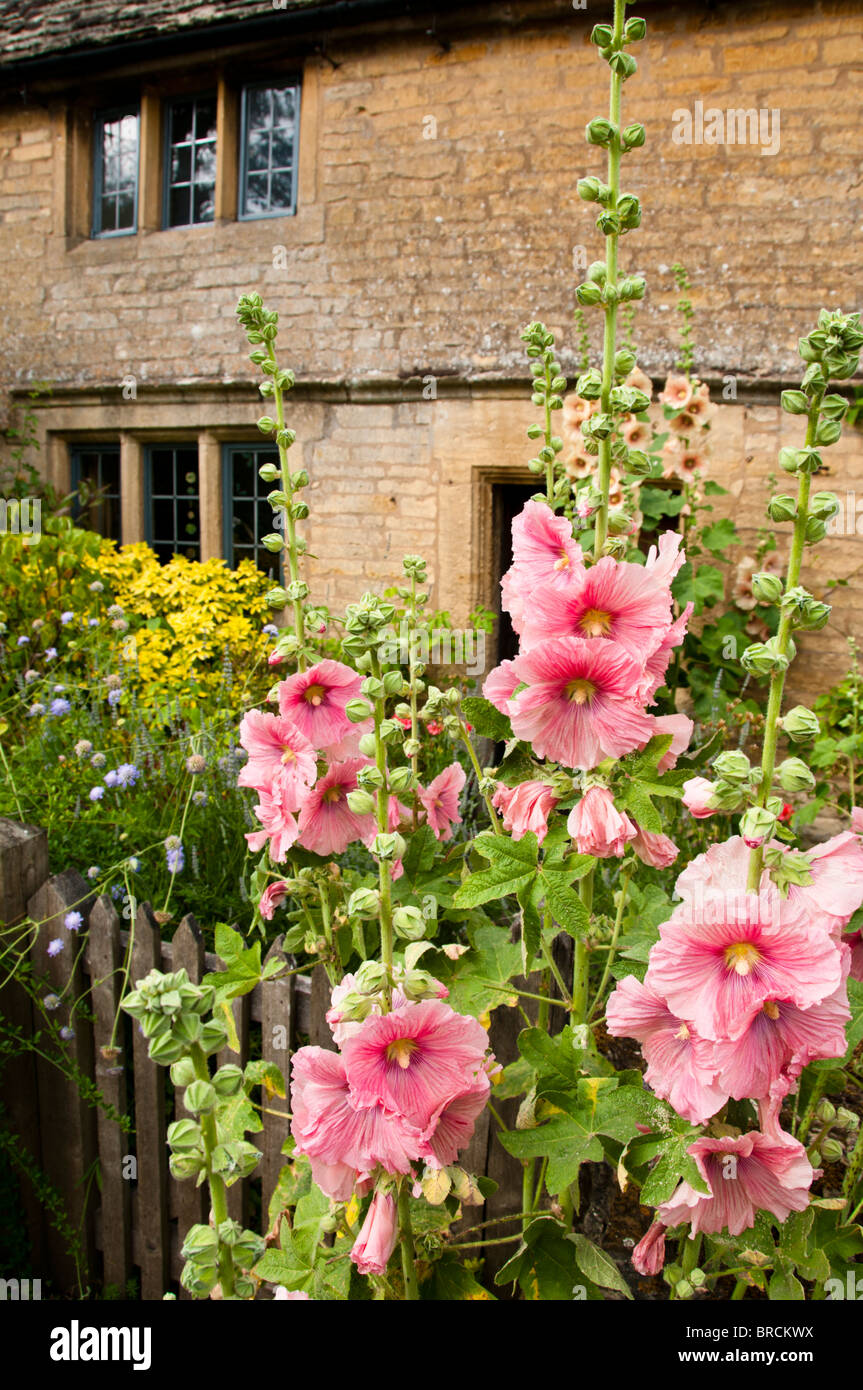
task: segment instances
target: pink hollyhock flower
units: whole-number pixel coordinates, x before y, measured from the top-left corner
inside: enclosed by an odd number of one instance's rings
[[[274,863],[284,862],[288,851],[296,841],[300,833],[299,825],[294,814],[286,809],[279,790],[272,794],[262,789],[259,793],[259,802],[253,809],[264,830],[247,833],[245,837],[251,851],[258,852],[269,840],[269,854]]]
[[[671,373],[667,378],[663,390],[658,397],[659,401],[677,409],[685,409],[691,403],[693,392],[693,386],[687,375]]]
[[[512,788],[500,783],[492,799],[493,807],[501,812],[504,827],[516,840],[520,840],[529,830],[536,834],[538,843],[542,844],[548,830],[548,817],[560,799],[554,795],[552,787],[546,782],[531,780]]]
[[[647,657],[644,676],[639,692],[639,698],[646,703],[652,702],[659,688],[664,684],[667,669],[673,650],[683,642],[686,634],[689,619],[694,611],[694,605],[690,602],[664,635],[663,641],[655,651]]]
[[[787,894],[791,902],[805,902],[814,919],[831,931],[840,932],[863,902],[863,847],[855,832],[845,831],[807,851],[804,856],[812,872],[812,883],[807,885],[792,884]]]
[[[515,697],[511,723],[517,737],[531,742],[537,757],[553,759],[571,768],[591,769],[608,757],[621,757],[650,738],[651,720],[633,697],[642,669],[620,645],[607,639],[564,637],[543,642],[512,662],[517,676],[527,686]]]
[[[694,728],[693,721],[686,715],[679,713],[668,715],[654,716],[654,735],[672,736],[672,742],[668,750],[659,761],[657,770],[661,773],[675,766],[679,756],[688,749]]]
[[[657,868],[666,868],[676,861],[679,853],[679,849],[668,836],[658,832],[648,832],[635,824],[636,834],[631,846],[635,853],[642,862]]]
[[[450,1006],[436,999],[409,1005],[384,1016],[367,1018],[360,1033],[346,1040],[343,1055],[353,1103],[358,1106],[380,1105],[424,1131],[441,1108],[476,1082],[482,1070],[488,1041],[485,1031],[475,1019],[456,1013]]]
[[[469,1143],[473,1135],[477,1118],[485,1108],[490,1090],[489,1076],[482,1074],[475,1084],[448,1102],[442,1109],[433,1127],[421,1145],[421,1153],[431,1167],[441,1168],[456,1162],[459,1154]]]
[[[847,991],[844,980],[840,988],[822,1002],[803,1010],[787,1000],[767,1000],[752,1019],[746,1032],[736,1040],[715,1042],[712,1052],[718,1083],[733,1099],[766,1099],[780,1077],[788,1081],[785,1089],[790,1089],[805,1066],[813,1060],[843,1056],[846,1049],[846,1025],[851,1016],[847,1001]],[[850,960],[846,955],[843,973],[847,973]]]
[[[863,982],[863,932],[857,931],[848,935],[844,939],[845,944],[849,946],[851,951],[850,964],[850,976],[858,982]]]
[[[767,1210],[780,1221],[785,1221],[792,1211],[804,1211],[809,1201],[809,1189],[815,1175],[802,1144],[786,1135],[781,1142],[775,1137],[753,1131],[738,1137],[700,1138],[687,1148],[710,1190],[710,1195],[698,1193],[686,1182],[682,1182],[671,1198],[658,1208],[658,1217],[667,1228],[689,1222],[693,1236],[701,1231],[711,1234],[727,1229],[730,1235],[737,1235],[754,1224],[758,1210]]]
[[[601,858],[618,857],[623,855],[627,843],[637,835],[635,826],[628,816],[617,811],[610,792],[606,787],[595,786],[588,789],[570,813],[567,822],[567,831],[576,843],[579,853]]]
[[[767,1000],[789,1000],[803,1010],[828,998],[841,984],[842,964],[838,949],[828,935],[811,932],[806,916],[783,899],[771,885],[755,895],[742,892],[732,884],[705,892],[702,901],[684,900],[660,929],[660,940],[652,947],[646,982],[668,1002],[669,1009],[692,1025],[702,1037],[713,1040],[738,1039]]]
[[[567,584],[573,573],[583,569],[582,549],[573,537],[571,524],[565,517],[555,514],[546,503],[530,500],[512,522],[513,564],[506,577],[512,592],[523,599],[529,597],[533,588],[547,580],[559,584]]]
[[[359,1235],[352,1249],[350,1258],[362,1275],[385,1274],[396,1243],[398,1229],[396,1204],[392,1195],[378,1190],[374,1195]]]
[[[669,586],[685,562],[685,554],[680,549],[682,538],[679,532],[667,530],[660,535],[658,545],[650,547],[644,567],[658,585]]]
[[[703,1124],[727,1102],[728,1094],[714,1081],[716,1070],[710,1043],[700,1037],[682,1020],[671,1012],[660,995],[647,984],[642,984],[632,975],[619,982],[608,1002],[606,1018],[608,1030],[613,1036],[633,1037],[641,1043],[647,1066],[645,1080],[658,1096],[668,1101],[680,1115],[694,1124]]]
[[[505,660],[490,672],[483,685],[483,695],[501,712],[509,716],[512,711],[511,700],[515,689],[519,683],[519,679],[515,672],[513,662],[509,660]]]
[[[372,814],[359,815],[351,811],[347,801],[347,793],[357,788],[357,772],[369,762],[364,758],[353,758],[332,765],[311,790],[299,814],[300,843],[305,848],[322,856],[339,855],[355,840],[367,841],[376,834],[375,820]]]
[[[446,840],[452,838],[452,825],[462,823],[458,808],[460,794],[464,787],[466,780],[465,770],[458,761],[449,766],[432,781],[426,789],[419,787],[418,797],[427,814],[427,822],[438,840]]]
[[[527,651],[548,639],[567,636],[610,640],[618,643],[642,664],[660,645],[671,624],[671,595],[669,587],[644,566],[604,557],[588,569],[580,571],[565,590],[548,583],[532,587],[524,614],[521,636],[522,651]]]
[[[706,818],[714,814],[716,808],[710,804],[714,796],[714,785],[708,780],[701,777],[693,777],[684,782],[682,788],[683,794],[682,798],[683,804],[695,818]]]
[[[662,1270],[665,1260],[665,1229],[661,1222],[654,1221],[645,1235],[632,1251],[631,1260],[636,1271],[643,1276],[654,1276]]]
[[[362,677],[349,667],[335,660],[325,659],[304,672],[298,672],[281,682],[278,688],[280,714],[285,719],[293,722],[316,749],[333,761],[355,753],[359,736],[372,728],[372,719],[353,725],[344,713],[347,702],[360,696]]]
[[[380,1104],[357,1105],[350,1094],[345,1056],[317,1047],[302,1047],[294,1055],[292,1062],[292,1134],[296,1140],[297,1150],[328,1169],[324,1181],[315,1176],[317,1184],[337,1201],[334,1189],[350,1194],[357,1180],[367,1179],[379,1164],[389,1172],[407,1174],[418,1155],[421,1135],[397,1114],[387,1114]],[[404,1010],[399,1010],[388,1018],[400,1016]]]
[[[307,1292],[300,1290],[289,1291],[286,1287],[280,1285],[275,1287],[273,1297],[274,1301],[310,1301],[310,1297]]]
[[[268,921],[272,920],[276,909],[282,902],[289,892],[288,884],[282,880],[267,885],[259,902],[259,912],[262,919]]]
[[[249,759],[239,772],[237,785],[264,791],[278,789],[284,806],[293,812],[300,808],[317,773],[317,759],[313,746],[298,728],[288,720],[259,710],[250,710],[243,718],[240,727],[240,742],[249,754]]]

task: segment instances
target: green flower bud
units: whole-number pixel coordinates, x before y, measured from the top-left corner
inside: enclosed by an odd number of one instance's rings
[[[813,774],[802,760],[793,757],[783,760],[778,769],[778,776],[780,784],[783,790],[789,793],[814,788],[816,779]]]
[[[392,792],[398,794],[406,793],[414,788],[415,780],[412,768],[408,765],[391,769],[389,775],[389,785]]]
[[[393,927],[397,937],[410,941],[418,941],[424,937],[427,923],[420,909],[410,906],[402,906],[395,909],[393,913]]]
[[[822,1123],[832,1123],[836,1118],[837,1113],[836,1108],[825,1096],[819,1102],[815,1112],[818,1120]]]
[[[191,1058],[185,1057],[173,1064],[170,1069],[171,1079],[175,1087],[185,1087],[196,1079],[196,1071]],[[181,1121],[184,1124],[193,1122]]]
[[[602,391],[602,376],[598,369],[592,368],[577,378],[576,387],[576,393],[584,399],[591,401],[600,398]]]
[[[581,306],[586,307],[597,305],[601,301],[602,293],[599,286],[590,282],[586,282],[579,285],[576,290],[576,297],[578,302]]]
[[[820,1147],[820,1154],[823,1160],[829,1163],[838,1162],[842,1160],[844,1156],[844,1149],[842,1143],[837,1139],[830,1137],[826,1137],[821,1142]]]
[[[682,1279],[675,1286],[675,1294],[678,1299],[687,1300],[692,1297],[694,1291],[693,1286],[688,1280]]]
[[[259,470],[259,475],[263,481],[268,482],[276,481],[280,477],[280,472],[278,468],[275,464],[269,462],[262,465]]]
[[[212,1079],[212,1084],[217,1096],[221,1099],[226,1099],[237,1095],[243,1087],[244,1075],[242,1068],[233,1064],[225,1064],[218,1069]]]
[[[261,416],[257,422],[257,427],[262,434],[272,434],[276,428],[276,422],[270,416]]]
[[[181,1119],[168,1125],[166,1134],[168,1145],[176,1152],[188,1152],[198,1149],[201,1143],[201,1131],[199,1125],[192,1119]]]
[[[752,593],[758,600],[774,603],[778,602],[782,595],[784,586],[782,579],[778,576],[769,572],[758,572],[752,576]]]
[[[612,535],[628,535],[633,529],[633,519],[623,507],[609,509],[607,521],[608,533]]]
[[[835,419],[821,419],[816,429],[815,440],[816,446],[830,446],[836,443],[840,439],[842,431],[840,422]]]
[[[637,69],[637,60],[631,55],[620,50],[613,53],[609,59],[609,65],[613,71],[621,76],[624,81],[629,77],[634,74]]]
[[[792,521],[796,518],[797,510],[795,499],[789,495],[774,495],[770,500],[767,507],[767,513],[770,519],[776,522]]]
[[[288,595],[286,590],[282,587],[275,587],[268,591],[265,597],[265,600],[268,606],[274,609],[284,608],[288,601]]]
[[[596,261],[590,265],[586,273],[587,280],[595,284],[602,286],[607,280],[607,264],[603,261]]]
[[[224,1024],[216,1020],[210,1020],[204,1024],[199,1041],[199,1045],[207,1056],[222,1049],[227,1044],[227,1030]]]
[[[627,348],[617,350],[614,361],[614,367],[615,375],[621,377],[626,377],[633,371],[637,364],[636,354]]]
[[[731,750],[721,754],[714,760],[713,769],[717,776],[733,783],[739,782],[743,783],[749,780],[751,769],[750,759],[740,750]]]
[[[789,710],[782,718],[782,727],[784,732],[793,743],[813,741],[818,735],[820,731],[819,719],[815,713],[802,705],[798,705]]]
[[[148,1049],[151,1060],[161,1065],[169,1066],[182,1056],[184,1049],[183,1043],[173,1039],[168,1032],[151,1040]]]
[[[844,397],[837,394],[829,394],[822,399],[820,410],[823,417],[830,420],[842,420],[847,412],[850,402]]]
[[[377,917],[380,909],[380,894],[378,890],[373,888],[358,888],[350,895],[347,905],[348,916],[371,920]]]
[[[848,1109],[840,1106],[837,1111],[836,1118],[836,1126],[841,1130],[852,1131],[860,1127],[860,1117]]]
[[[741,656],[741,663],[744,669],[754,675],[769,675],[774,669],[774,660],[765,643],[755,643],[746,648]]]
[[[440,997],[440,984],[428,973],[418,969],[406,971],[399,981],[400,989],[411,1002],[420,1002],[425,999]]]
[[[809,504],[809,514],[821,520],[826,522],[838,513],[840,509],[840,504],[836,495],[830,492],[817,492],[811,496]]]
[[[640,224],[642,215],[640,201],[635,195],[625,194],[618,199],[617,210],[623,228],[628,229],[637,228]]]
[[[383,788],[385,779],[384,774],[376,765],[360,768],[357,774],[357,782],[359,787],[365,790],[371,790]]]
[[[816,516],[808,516],[805,531],[805,540],[806,544],[815,544],[822,540],[826,535],[826,523],[820,518]]]
[[[365,815],[374,813],[376,803],[375,798],[368,792],[358,789],[347,793],[347,804],[353,813],[359,815]]]
[[[608,48],[612,45],[614,37],[612,26],[604,23],[595,25],[590,36],[590,42],[597,47],[601,49]]]
[[[373,733],[369,732],[361,736],[359,742],[359,750],[362,755],[366,757],[371,757],[375,755],[376,751],[376,741]]]
[[[586,137],[589,143],[605,148],[611,145],[617,134],[617,127],[611,122],[605,118],[596,118],[588,124],[586,131]]]
[[[387,980],[387,969],[382,963],[370,960],[366,960],[360,967],[355,976],[355,989],[360,993],[367,995],[374,995],[384,988]]]
[[[359,723],[364,721],[372,716],[372,710],[367,701],[359,698],[355,698],[347,702],[345,709],[345,714],[351,723]]]
[[[781,406],[784,411],[791,414],[800,415],[808,413],[809,407],[809,402],[804,392],[800,390],[787,390],[782,392],[781,399]]]
[[[605,237],[619,232],[621,225],[620,217],[616,211],[606,210],[597,218],[596,226]],[[604,297],[605,302],[609,302],[609,295],[617,292],[608,284]]]
[[[273,553],[277,553],[284,548],[284,539],[281,534],[273,532],[263,537],[261,542],[267,550]]]
[[[748,809],[741,818],[740,831],[746,845],[750,848],[755,848],[761,845],[765,839],[769,839],[774,834],[776,826],[776,815],[764,808],[756,806]]]
[[[793,474],[798,471],[800,455],[801,451],[788,447],[783,447],[779,453],[778,460],[781,467],[786,471]]]
[[[625,152],[645,145],[646,134],[644,126],[640,123],[634,123],[625,128],[622,133],[622,146]]]
[[[624,41],[628,43],[639,41],[645,37],[646,29],[646,22],[643,18],[635,17],[631,17],[626,22],[624,29]]]
[[[623,460],[626,471],[640,477],[649,476],[653,471],[653,463],[647,454],[639,450],[627,449]]]
[[[644,298],[646,290],[646,281],[640,277],[624,277],[619,284],[619,294],[622,301],[640,300]],[[639,224],[633,222],[633,227]]]
[[[382,862],[394,862],[403,858],[407,848],[406,843],[402,836],[397,833],[382,833],[377,834],[372,845],[372,851]]]
[[[419,740],[411,738],[404,740],[403,751],[406,757],[412,758],[418,755],[421,750],[421,744]]]
[[[217,1100],[217,1094],[213,1085],[207,1081],[200,1080],[194,1082],[186,1088],[183,1099],[184,1106],[192,1114],[206,1113],[213,1109]]]
[[[170,1153],[168,1161],[169,1171],[172,1177],[179,1181],[193,1180],[206,1166],[206,1161],[203,1156],[190,1153]]]
[[[390,696],[403,695],[405,685],[404,678],[400,670],[390,670],[385,673],[383,677],[383,684],[385,693]]]
[[[707,1280],[707,1276],[703,1270],[699,1268],[694,1268],[689,1275],[689,1281],[696,1289],[704,1286]]]
[[[580,179],[577,183],[577,191],[579,196],[583,201],[590,202],[594,202],[599,201],[600,192],[603,186],[598,178],[591,176]]]

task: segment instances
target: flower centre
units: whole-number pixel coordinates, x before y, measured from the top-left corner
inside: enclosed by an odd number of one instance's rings
[[[308,687],[304,693],[304,697],[307,703],[315,707],[320,706],[323,701],[325,693],[323,686],[316,684]]]
[[[776,1002],[772,1000],[768,1000],[763,1007],[763,1012],[773,1021],[779,1020],[780,1015],[780,1011]]]
[[[582,705],[588,702],[596,692],[596,687],[592,682],[584,678],[578,678],[569,682],[565,688],[565,693],[568,699],[578,705]]]
[[[338,786],[333,786],[324,791],[323,798],[324,801],[332,804],[338,802],[341,798],[342,788]]]
[[[690,1031],[686,1023],[682,1021],[680,1028],[674,1035],[677,1040],[688,1040],[690,1036]]]
[[[751,942],[743,941],[728,946],[724,952],[726,964],[729,969],[741,976],[747,976],[761,958],[761,953]]]
[[[608,612],[592,608],[585,611],[578,624],[588,637],[606,636],[610,634],[611,624],[611,616]]]
[[[283,752],[281,759],[282,764],[287,764],[296,760],[296,754],[291,748],[286,747]]]
[[[405,1069],[409,1066],[412,1055],[418,1050],[418,1043],[412,1038],[407,1037],[396,1039],[386,1047],[386,1058],[388,1062],[396,1061],[401,1069]]]
[[[555,563],[553,568],[557,571],[561,571],[568,568],[570,565],[570,559],[565,550],[561,550],[559,559]]]

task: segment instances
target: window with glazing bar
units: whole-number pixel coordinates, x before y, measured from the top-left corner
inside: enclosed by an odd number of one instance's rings
[[[166,117],[165,200],[165,226],[172,227],[208,223],[214,220],[215,200],[217,100],[212,96],[180,99],[169,104]]]
[[[300,89],[298,82],[281,86],[249,85],[242,89],[239,197],[239,215],[241,220],[291,214],[296,210],[297,155]]]
[[[139,155],[139,119],[137,107],[97,113],[94,122],[94,171],[93,236],[100,237],[135,233],[137,227],[137,206]]]

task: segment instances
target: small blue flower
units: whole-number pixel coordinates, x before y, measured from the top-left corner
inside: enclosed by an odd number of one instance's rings
[[[70,1041],[74,1039],[75,1035],[74,1030],[68,1026],[64,1026],[59,1031],[60,1038],[64,1041]]]
[[[47,953],[50,957],[54,957],[58,955],[64,950],[65,944],[61,938],[54,938],[48,944],[47,949]]]
[[[279,636],[279,629],[273,624],[269,623],[262,626],[262,633],[275,637]]]
[[[101,871],[99,866],[93,865],[87,869],[87,876],[91,881],[97,879]]]
[[[96,752],[91,759],[91,765],[98,770],[105,766],[107,760],[105,754],[100,752]]]
[[[123,693],[122,689],[115,689],[108,692],[107,698],[108,702],[111,707],[116,707],[122,698]]]
[[[54,993],[48,993],[43,1000],[43,1007],[48,1011],[53,1011],[57,1009],[61,1003],[60,997]]]
[[[127,861],[127,866],[130,872],[136,873],[140,871],[143,862],[137,856],[132,856]]]
[[[208,794],[204,789],[193,792],[192,797],[192,802],[196,805],[202,807],[208,805]]]
[[[99,625],[99,620],[95,618],[90,618],[87,623],[88,627],[93,628]]]
[[[45,652],[45,656],[46,660],[54,660],[57,656],[57,649],[53,647],[49,647]]]
[[[29,717],[38,717],[44,715],[46,711],[44,705],[40,702],[36,702],[29,708],[28,713]]]
[[[29,644],[30,640],[29,636],[23,635],[17,639],[17,646],[20,647]]]
[[[66,625],[74,618],[74,613],[71,611],[66,611],[60,614],[60,620],[61,624]]]
[[[50,708],[51,715],[57,717],[62,717],[71,712],[71,705],[69,701],[62,697],[58,697],[51,701]]]
[[[172,875],[182,872],[185,863],[183,847],[179,838],[175,836],[169,836],[164,842],[166,853],[166,865],[168,870]]]
[[[101,801],[105,793],[105,788],[101,785],[96,785],[88,792],[89,799],[93,802]]]
[[[116,788],[119,784],[119,776],[117,770],[109,770],[104,779],[105,786],[109,788]]]
[[[118,768],[116,773],[118,785],[123,787],[134,786],[139,776],[139,771],[135,765],[130,763],[123,763]]]
[[[104,584],[100,581],[96,580],[89,585],[90,592],[101,593],[104,589]]]
[[[55,684],[53,687],[53,693],[57,694],[61,694],[65,693],[66,686],[59,684]]]
[[[111,889],[111,896],[115,901],[119,899],[123,892],[122,885],[115,885]]]
[[[67,913],[64,918],[64,925],[67,930],[77,932],[81,927],[83,923],[83,918],[81,913],[73,910]]]

